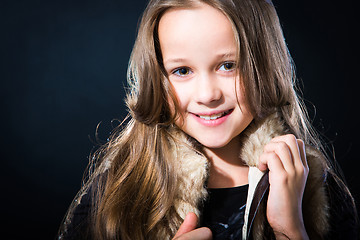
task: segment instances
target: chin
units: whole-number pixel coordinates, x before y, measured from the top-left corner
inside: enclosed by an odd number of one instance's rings
[[[196,139],[200,144],[207,148],[215,149],[224,147],[225,146],[230,142],[230,140],[228,141],[226,140],[216,139],[216,136],[214,139],[210,140],[209,138],[207,139],[201,138],[203,139]]]

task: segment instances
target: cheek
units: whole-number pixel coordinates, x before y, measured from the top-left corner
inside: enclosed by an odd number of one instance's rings
[[[172,84],[171,87],[170,97],[171,99],[170,100],[172,104],[172,108],[177,110],[179,112],[184,112],[188,103],[189,99],[189,93],[190,95],[189,89],[185,85],[177,84]]]
[[[236,99],[241,112],[242,112],[243,115],[250,119],[253,119],[253,114],[250,108],[250,106],[245,94],[245,90],[242,88],[238,86],[237,87],[237,92],[236,90],[237,98],[238,99]]]

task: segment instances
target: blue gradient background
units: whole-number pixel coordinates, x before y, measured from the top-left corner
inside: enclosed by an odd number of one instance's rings
[[[82,0],[71,1],[19,0],[1,0],[0,13],[1,145],[1,195],[3,212],[2,235],[5,239],[53,239],[67,208],[80,187],[83,173],[87,165],[90,152],[96,149],[95,138],[96,125],[100,122],[99,137],[104,143],[111,129],[111,119],[123,119],[126,114],[123,101],[127,64],[135,37],[139,17],[145,7],[146,1]],[[340,2],[320,1],[291,1],[279,0],[274,2],[279,13],[287,42],[297,67],[298,77],[304,81],[304,95],[309,105],[314,104],[318,112],[310,109],[310,115],[315,118],[314,125],[326,135],[335,148],[337,160],[342,167],[349,185],[355,197],[359,201],[360,187],[357,178],[359,165],[359,123],[357,119],[359,78],[358,44],[355,39],[358,19],[353,1],[347,0]]]

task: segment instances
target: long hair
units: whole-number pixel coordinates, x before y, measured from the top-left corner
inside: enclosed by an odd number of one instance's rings
[[[260,120],[274,112],[278,112],[292,133],[317,148],[322,148],[319,139],[308,120],[305,108],[297,93],[294,65],[286,45],[275,8],[270,0],[151,0],[143,14],[138,31],[138,35],[129,61],[128,76],[129,89],[126,100],[129,111],[129,120],[115,132],[109,142],[94,154],[95,168],[77,198],[90,189],[94,196],[92,219],[93,223],[93,231],[97,239],[155,239],[164,226],[169,226],[170,235],[174,235],[182,219],[177,215],[172,202],[176,193],[177,176],[173,164],[174,159],[169,144],[178,141],[172,131],[177,128],[174,123],[178,115],[176,110],[178,105],[176,97],[172,89],[163,66],[157,30],[159,21],[164,12],[171,8],[193,8],[200,2],[206,3],[222,12],[231,22],[238,49],[237,63],[240,79],[239,85],[244,89],[254,121]],[[175,106],[175,114],[171,114],[170,105]],[[75,203],[68,212],[69,217]],[[173,219],[168,216],[178,216]]]

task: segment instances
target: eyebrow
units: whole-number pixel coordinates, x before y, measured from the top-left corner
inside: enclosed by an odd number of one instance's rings
[[[187,61],[186,60],[185,58],[172,58],[174,59],[169,59],[164,62],[164,64],[175,63]]]
[[[223,59],[226,58],[235,57],[236,56],[236,52],[229,52],[227,53],[217,54],[216,57],[219,58]]]
[[[222,59],[234,57],[236,56],[236,52],[229,52],[227,53],[221,53],[216,55],[215,58],[218,59]],[[164,65],[171,63],[187,62],[186,61],[188,60],[185,58],[171,58],[167,60],[164,63]]]

